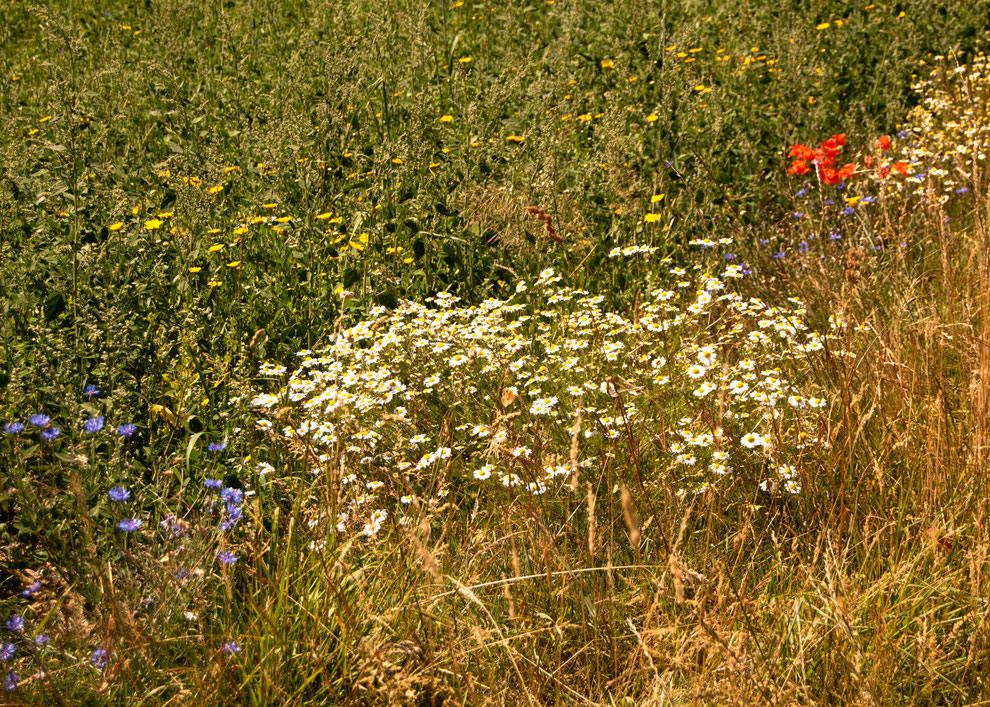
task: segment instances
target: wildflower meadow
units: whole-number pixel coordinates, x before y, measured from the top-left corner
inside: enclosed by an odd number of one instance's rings
[[[39,0],[0,6],[0,705],[990,705],[990,46],[989,0],[813,3],[544,0],[333,1]]]

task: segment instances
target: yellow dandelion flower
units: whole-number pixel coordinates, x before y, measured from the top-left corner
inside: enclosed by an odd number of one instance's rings
[[[144,226],[146,230],[156,230],[162,225],[162,221],[158,219],[152,219],[145,221]]]
[[[649,213],[644,216],[644,222],[649,223],[653,223],[659,221],[661,215],[653,213]]]
[[[454,122],[453,121],[453,116],[449,114],[448,114],[441,116],[440,121],[446,123]]]
[[[816,30],[824,30],[830,27],[830,23],[828,22],[825,22],[821,23],[816,26]]]
[[[614,68],[614,61],[612,60],[602,60],[600,63],[602,68],[609,69]]]
[[[263,203],[262,208],[267,209],[273,209],[277,207],[278,203],[277,202],[273,202],[273,203],[264,204]]]
[[[120,230],[123,226],[123,222],[117,222],[113,224],[111,224],[108,228],[108,230],[112,231],[116,231]]]
[[[231,268],[236,268],[240,266],[241,265],[241,261],[239,260],[235,260],[237,261],[233,261],[226,264],[226,267]]]
[[[211,187],[210,187],[208,191],[211,194],[215,194],[220,192],[224,190],[224,185],[219,185]]]
[[[653,203],[657,203],[661,201],[665,198],[665,193],[661,193],[659,194],[653,195],[650,200],[651,204]]]
[[[647,122],[648,122],[652,123],[657,121],[659,116],[655,113],[651,113],[646,118]]]
[[[233,234],[237,235],[241,235],[247,232],[248,231],[247,227],[240,227],[233,230]]]
[[[215,252],[219,252],[219,251],[224,249],[225,245],[226,244],[218,243],[213,245],[207,250],[212,253]]]
[[[188,272],[193,273],[197,273],[202,271],[202,267],[197,266],[193,266],[188,268]]]
[[[52,119],[52,115],[46,115],[39,120],[40,123],[44,123],[47,122]]]
[[[473,59],[469,56],[458,58],[458,62],[462,64],[466,64],[470,63]]]
[[[511,142],[520,143],[524,142],[524,137],[515,135],[510,135],[506,137],[506,140]]]
[[[332,215],[333,212],[326,212],[319,214],[315,217],[320,220],[325,220],[329,219]]]
[[[390,161],[395,165],[399,165],[403,164],[403,160],[400,158],[394,158]]]

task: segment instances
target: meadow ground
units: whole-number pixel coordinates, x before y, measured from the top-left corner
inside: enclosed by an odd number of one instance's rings
[[[990,705],[990,422],[990,61],[985,57],[990,1],[908,0],[896,3],[604,3],[581,0],[480,1],[53,0],[0,7],[0,704]]]

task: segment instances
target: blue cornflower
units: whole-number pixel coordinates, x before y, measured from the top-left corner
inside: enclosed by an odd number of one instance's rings
[[[21,596],[27,598],[31,596],[39,590],[41,586],[40,580],[35,580],[32,584],[23,590],[22,589]]]
[[[7,673],[4,682],[4,684],[6,691],[10,692],[16,689],[19,683],[20,678],[18,674],[12,670]]]
[[[735,259],[736,258],[735,254],[731,253],[726,253],[724,256],[725,260],[726,260],[730,261]]]
[[[7,620],[6,625],[7,629],[14,632],[19,632],[23,630],[24,626],[24,620],[22,616],[18,615],[13,615]]]
[[[862,203],[873,203],[876,201],[876,197],[871,196],[867,196],[862,199]]]
[[[827,205],[834,205],[835,201],[829,198],[830,199],[825,199],[824,203]]]
[[[128,533],[136,531],[142,526],[143,522],[140,518],[133,518],[131,519],[124,519],[119,522],[116,527],[120,530]]]
[[[243,491],[240,489],[227,487],[222,490],[220,496],[227,504],[240,504],[243,500]]]
[[[236,654],[240,652],[241,648],[236,641],[226,641],[221,644],[221,649],[223,653],[228,654]]]
[[[9,642],[0,643],[0,661],[8,661],[15,655],[16,651],[15,645]]]
[[[99,395],[100,391],[95,385],[91,384],[85,386],[82,392],[87,398],[91,398]]]
[[[30,424],[36,427],[42,428],[46,427],[49,423],[51,418],[48,416],[40,413],[30,416],[29,421]]]
[[[222,551],[218,554],[218,558],[223,565],[229,565],[237,562],[237,558],[235,554],[227,551]]]
[[[50,637],[46,634],[40,634],[34,638],[34,643],[39,646],[43,645],[47,645],[50,641]]]
[[[806,241],[801,241],[799,244],[798,251],[801,252],[807,252],[809,248],[809,247]]]
[[[830,236],[830,240],[834,241],[837,240],[841,239],[843,237],[838,233],[833,232]]]
[[[104,649],[97,649],[93,651],[90,661],[98,669],[105,667],[107,661],[106,659],[107,651]]]
[[[206,478],[203,482],[204,487],[218,489],[222,487],[222,481],[219,479]]]
[[[807,193],[807,189],[803,188],[796,193],[796,196],[800,197],[805,195]]]
[[[855,211],[852,207],[848,206],[842,210],[842,214],[847,216],[853,214]]]
[[[88,419],[84,424],[84,429],[86,433],[95,434],[102,430],[104,425],[104,416],[98,416]]]
[[[969,191],[967,187],[962,187],[955,190],[955,193],[960,195],[965,193]]]
[[[60,436],[60,432],[59,428],[53,426],[49,426],[42,430],[41,435],[45,440],[51,441],[55,439]]]
[[[792,217],[798,219],[805,217],[803,216],[805,215],[801,212],[797,211],[792,213]]]
[[[132,493],[126,488],[121,486],[117,486],[110,489],[107,494],[110,499],[117,502],[124,502],[130,499]]]
[[[188,571],[184,568],[180,568],[174,572],[174,577],[178,580],[185,580],[188,576]]]
[[[905,130],[901,130],[896,133],[896,134],[899,139],[905,139],[908,135],[908,134]]]
[[[8,422],[4,427],[4,432],[8,435],[14,435],[20,433],[24,428],[24,424],[19,422]]]
[[[211,442],[207,447],[208,452],[218,452],[222,451],[227,447],[226,442]]]
[[[131,437],[135,433],[137,428],[135,424],[131,423],[126,423],[118,426],[117,429],[117,433],[125,437]]]
[[[758,241],[760,245],[764,245],[769,243],[769,239],[764,239],[760,238],[762,239],[758,239]]]
[[[775,253],[773,257],[778,259],[786,257],[786,253],[782,251]]]
[[[220,523],[219,528],[222,532],[228,532],[234,528],[238,524],[240,517],[230,517]]]

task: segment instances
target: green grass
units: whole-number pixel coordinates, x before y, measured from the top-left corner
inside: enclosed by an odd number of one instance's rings
[[[990,546],[987,541],[988,211],[985,163],[961,154],[921,199],[858,177],[845,192],[787,175],[787,147],[846,132],[845,160],[876,152],[872,140],[918,122],[925,90],[911,88],[933,66],[970,62],[984,45],[988,2],[791,3],[523,2],[518,3],[74,1],[0,8],[0,423],[46,413],[62,435],[46,442],[34,428],[0,438],[0,619],[23,614],[26,632],[0,631],[18,650],[4,665],[22,680],[1,702],[32,704],[987,704]],[[339,442],[277,434],[311,415],[258,369],[263,362],[293,369],[343,335],[333,355],[357,372],[380,368],[415,393],[369,409],[333,412]],[[724,417],[727,393],[698,397],[684,367],[707,345],[734,376],[747,356],[825,406],[765,423],[773,442],[752,455],[737,444],[759,419],[760,405],[735,405],[753,418]],[[783,310],[823,337],[824,350],[801,352],[778,340],[764,348],[739,333],[775,328],[721,300],[690,314],[694,293],[733,262],[752,272],[725,287]],[[945,129],[947,119],[986,131],[985,83],[942,77],[958,89],[912,139],[944,149],[982,136]],[[723,429],[734,473],[722,479],[678,462],[670,447],[682,416],[694,433]],[[452,315],[406,338],[404,300],[438,311],[437,291],[461,298]],[[536,281],[552,267],[566,287],[602,298],[594,326],[573,324],[580,301]],[[471,322],[488,297],[520,305],[476,340],[450,322]],[[535,482],[545,466],[573,465],[545,496],[501,486],[503,471]],[[205,478],[250,492],[230,533]],[[670,289],[686,323],[650,330],[658,289]],[[517,334],[529,358],[515,370],[509,357],[486,369],[478,345],[497,349]],[[781,464],[794,465],[802,493],[764,493],[758,485]],[[533,451],[530,463],[470,432],[480,423]],[[349,473],[382,485],[373,504],[357,506]],[[367,512],[381,503],[390,516],[372,539],[361,535]],[[397,339],[381,362],[361,359],[390,330]],[[436,444],[454,449],[448,462],[414,467]],[[542,396],[560,398],[553,416],[531,411]],[[896,141],[914,173],[932,165]],[[125,516],[145,521],[133,535],[114,529]],[[840,212],[845,195],[882,197]],[[262,391],[280,396],[267,411],[250,403]],[[133,492],[124,505],[105,495],[116,484]],[[106,428],[86,435],[83,421],[102,414]],[[699,250],[702,239],[733,238],[731,246]],[[486,461],[496,474],[484,483],[471,476]],[[106,667],[92,667],[93,650],[108,650]],[[131,438],[111,432],[127,421],[138,425]],[[652,255],[609,255],[635,244]],[[217,551],[236,552],[237,563],[220,566]],[[413,451],[408,442],[418,432],[431,440]],[[339,512],[349,512],[346,532],[334,530]],[[567,388],[589,382],[580,400]]]

